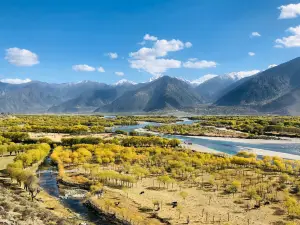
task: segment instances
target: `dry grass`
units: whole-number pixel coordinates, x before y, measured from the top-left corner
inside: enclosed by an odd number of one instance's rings
[[[0,171],[6,168],[8,164],[13,162],[13,160],[15,157],[16,156],[11,156],[5,155],[7,156],[0,157]]]

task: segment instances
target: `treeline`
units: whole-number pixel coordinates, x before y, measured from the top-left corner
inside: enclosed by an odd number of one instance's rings
[[[163,138],[155,136],[150,137],[136,136],[132,136],[134,137],[129,137],[121,139],[121,145],[128,147],[132,146],[137,147],[148,147],[152,146],[169,147],[176,147],[180,145],[180,141],[177,139],[171,139]]]
[[[173,116],[119,116],[116,118],[124,120],[129,119],[135,121],[155,122],[156,123],[174,123],[181,120],[177,117]]]
[[[62,116],[56,115],[18,115],[20,116],[10,117],[6,118],[0,121],[0,127],[3,131],[16,132],[36,132],[59,133],[81,134],[92,133],[101,133],[105,132],[105,128],[121,125],[135,125],[139,122],[131,117],[120,117],[107,118],[100,116],[92,116],[66,115]]]
[[[200,124],[203,126],[207,126],[224,127],[231,129],[240,131],[256,135],[265,135],[272,134],[276,135],[276,134],[284,136],[299,137],[300,135],[300,117],[294,116],[198,116],[189,118],[195,120],[200,120]]]
[[[149,147],[153,146],[168,147],[175,147],[179,146],[180,142],[178,139],[170,139],[154,136],[146,137],[148,136],[128,136],[130,137],[125,137],[120,139],[116,138],[104,140],[98,137],[80,137],[66,138],[62,138],[61,143],[64,146],[71,146],[79,144],[89,144],[96,145],[102,143],[117,144],[129,147],[133,146],[134,147]]]
[[[194,124],[174,124],[158,126],[146,126],[145,128],[148,130],[156,132],[168,134],[183,135],[203,136],[207,136],[228,137],[234,137],[245,138],[249,136],[247,134],[239,133],[232,131],[223,130],[217,129],[213,127],[209,127],[203,126],[198,123]]]
[[[3,131],[16,132],[35,132],[58,133],[80,134],[93,133],[102,133],[106,131],[106,129],[114,126],[118,126],[137,125],[139,122],[144,121],[160,123],[173,123],[179,120],[177,117],[171,116],[128,116],[106,117],[94,115],[92,116],[68,115],[20,115],[12,117],[8,117],[0,121],[0,127]]]
[[[14,144],[13,146],[17,149],[23,149],[21,150],[25,152],[19,154],[15,157],[14,162],[8,165],[8,168],[17,168],[24,169],[31,166],[35,163],[39,162],[39,161],[44,159],[49,153],[51,148],[48,144],[44,143],[41,144],[23,145]]]
[[[23,142],[29,139],[30,138],[28,133],[20,132],[3,132],[1,133],[0,134],[1,136],[10,140],[13,142],[18,143]]]

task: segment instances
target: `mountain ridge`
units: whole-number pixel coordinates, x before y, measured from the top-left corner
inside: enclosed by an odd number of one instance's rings
[[[256,74],[256,70],[245,72],[232,73],[219,76],[211,76],[202,80],[200,85],[195,86],[185,79],[163,76],[151,81],[144,83],[136,83],[123,79],[114,84],[108,84],[87,80],[79,82],[65,83],[57,84],[38,81],[34,81],[18,84],[12,84],[0,82],[0,109],[2,112],[23,113],[42,113],[95,112],[150,112],[168,110],[191,110],[207,106],[212,107],[250,107],[263,113],[269,113],[290,114],[295,115],[300,113],[300,57],[299,57],[284,63]]]

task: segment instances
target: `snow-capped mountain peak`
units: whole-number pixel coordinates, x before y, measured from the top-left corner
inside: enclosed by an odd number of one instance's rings
[[[220,76],[220,78],[227,79],[231,79],[236,81],[242,79],[246,77],[252,76],[257,74],[261,71],[259,70],[253,70],[249,71],[245,71],[233,72]]]
[[[218,76],[219,75],[212,74],[208,74],[206,75],[205,75],[195,80],[192,80],[192,81],[182,78],[176,78],[187,83],[193,86],[197,86],[213,78]]]
[[[132,81],[130,81],[126,79],[122,79],[120,80],[114,84],[116,86],[130,84],[131,85],[135,85],[136,83]]]
[[[218,76],[219,75],[212,74],[209,74],[205,75],[197,79],[190,82],[191,84],[199,86],[197,85],[199,85],[213,78]]]

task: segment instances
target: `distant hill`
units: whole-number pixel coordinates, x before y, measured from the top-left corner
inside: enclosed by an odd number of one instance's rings
[[[103,106],[109,104],[123,94],[124,92],[135,89],[143,85],[141,84],[137,85],[127,82],[120,82],[115,85],[104,85],[87,90],[83,92],[77,97],[71,99],[67,101],[60,103],[62,104],[52,106],[48,111],[53,113],[72,112],[91,112],[98,108],[98,107]]]
[[[0,83],[0,104],[2,112],[41,112],[55,103],[60,101],[60,97],[58,92],[57,92],[55,87],[46,83],[38,82],[29,82],[31,83],[17,85],[13,84]]]
[[[33,81],[28,83],[22,84],[16,84],[0,83],[0,106],[1,104],[0,112],[15,112],[28,113],[45,112],[51,107],[74,98],[80,95],[84,92],[93,90],[101,88],[108,85],[96,82],[86,81],[78,83],[73,83],[53,84],[42,82],[37,81]]]
[[[269,69],[251,78],[245,82],[235,88],[216,101],[216,105],[223,106],[252,106],[261,107],[264,112],[268,111],[272,112],[273,111],[284,112],[286,108],[295,107],[300,103],[298,99],[299,94],[298,90],[300,86],[300,57],[295,59],[277,66]],[[293,109],[297,109],[297,107]]]
[[[190,85],[183,81],[176,78],[172,78],[167,76],[164,76],[149,83],[142,87],[135,90],[126,92],[110,104],[103,107],[98,108],[95,112],[100,112],[104,111],[109,112],[138,112],[143,111],[147,112],[151,111],[167,109],[180,109],[184,107],[196,106],[196,105],[204,102],[201,99]]]

